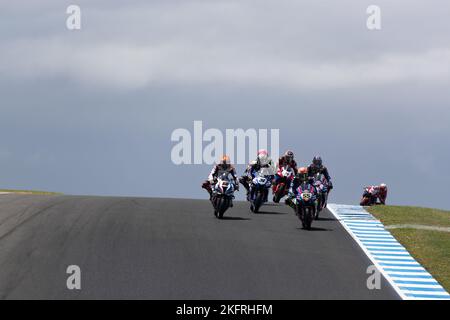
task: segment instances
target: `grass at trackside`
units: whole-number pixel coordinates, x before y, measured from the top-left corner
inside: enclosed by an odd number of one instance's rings
[[[0,189],[0,193],[3,192],[9,193],[24,194],[43,195],[60,195],[63,193],[50,192],[46,191],[30,190],[22,190],[4,189]]]
[[[445,211],[436,209],[402,206],[383,206],[379,205],[368,208],[370,209],[367,210],[380,220],[384,225],[403,224],[412,224],[443,227],[450,227],[450,211]]]
[[[425,267],[440,283],[446,290],[450,292],[450,232],[441,231],[425,230],[410,228],[397,228],[389,230],[398,241],[405,246],[415,259]],[[369,208],[368,211],[381,221],[385,226],[406,224],[411,225],[423,225],[437,227],[450,227],[450,212],[441,210],[415,207],[399,206],[375,206]]]
[[[450,293],[450,233],[446,232],[414,229],[392,229],[390,231],[397,240],[404,245],[413,257],[434,276],[439,283]]]

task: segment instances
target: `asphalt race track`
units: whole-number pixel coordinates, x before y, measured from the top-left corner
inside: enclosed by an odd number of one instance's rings
[[[260,214],[250,213],[247,203],[239,202],[225,214],[225,220],[216,220],[209,201],[145,198],[64,196],[0,195],[0,299],[399,299],[398,295],[383,278],[380,290],[368,290],[366,284],[367,278],[366,269],[370,263],[362,251],[329,212],[322,212],[322,220],[313,222],[314,231],[307,231],[300,229],[300,223],[291,210],[283,205],[270,204],[263,207]],[[78,265],[81,269],[81,290],[69,290],[65,284],[69,275],[65,272],[69,265]]]

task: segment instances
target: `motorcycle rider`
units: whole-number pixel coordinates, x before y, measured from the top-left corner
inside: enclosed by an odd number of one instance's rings
[[[311,186],[314,191],[315,196],[317,192],[315,187],[312,182],[313,180],[308,174],[308,170],[306,167],[303,167],[299,168],[297,173],[293,180],[292,180],[287,199],[284,202],[295,210],[295,206],[292,200],[295,199],[298,193],[298,190],[297,190],[299,186],[304,185],[306,189],[307,188],[311,188]]]
[[[266,149],[259,149],[256,160],[250,162],[243,174],[239,179],[240,183],[243,185],[247,192],[247,200],[251,199],[250,198],[250,184],[255,176],[257,172],[263,168],[269,168],[270,171],[274,173],[275,171],[272,159],[270,157]],[[267,202],[267,199],[263,200]]]
[[[288,166],[293,169],[294,173],[298,172],[297,171],[297,164],[295,160],[294,159],[294,154],[291,150],[287,150],[284,155],[279,158],[277,168],[280,169],[283,167],[287,167]],[[281,178],[279,175],[275,175],[274,181],[273,185],[276,186]]]
[[[298,171],[297,168],[297,164],[295,160],[294,159],[294,155],[293,151],[289,150],[287,150],[284,155],[279,158],[278,163],[278,168],[289,166],[291,168],[296,172]]]
[[[212,197],[213,187],[216,182],[217,178],[221,175],[225,173],[231,175],[234,180],[235,186],[235,190],[239,192],[239,185],[238,180],[234,166],[230,164],[230,159],[227,155],[223,155],[219,163],[215,164],[209,175],[207,180],[202,184],[202,188],[208,191],[211,200]]]
[[[364,198],[370,198],[370,200],[369,205],[376,204],[378,204],[378,200],[380,204],[385,205],[387,196],[387,185],[384,183],[379,184],[381,185],[375,186],[369,186],[364,189],[363,197],[360,204],[364,206]]]
[[[324,175],[324,176],[327,180],[328,184],[328,188],[329,190],[333,189],[333,185],[331,180],[331,176],[329,174],[327,167],[324,166],[322,162],[322,158],[318,155],[316,155],[313,159],[311,164],[307,167],[308,173],[308,177],[312,179],[313,178],[315,174],[319,173]]]

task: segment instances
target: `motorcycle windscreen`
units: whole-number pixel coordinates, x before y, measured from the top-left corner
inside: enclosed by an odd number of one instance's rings
[[[269,168],[261,168],[259,172],[260,175],[263,176],[268,176],[275,175],[274,169],[271,167],[267,167]]]

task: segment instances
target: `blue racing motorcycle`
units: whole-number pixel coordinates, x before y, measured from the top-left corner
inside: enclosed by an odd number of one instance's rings
[[[259,210],[263,203],[267,202],[269,191],[272,185],[272,181],[274,177],[273,174],[264,168],[255,174],[252,180],[250,187],[250,194],[249,198],[250,204],[250,210],[254,213],[258,213]]]
[[[327,205],[329,190],[329,185],[328,181],[323,174],[319,173],[317,173],[314,177],[314,185],[317,191],[317,206],[315,218],[316,220],[319,218],[319,214]]]

